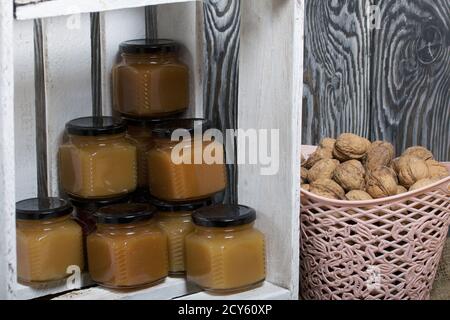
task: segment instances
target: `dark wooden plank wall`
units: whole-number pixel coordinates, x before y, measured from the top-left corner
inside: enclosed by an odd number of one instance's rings
[[[450,0],[398,0],[373,0],[371,5],[377,5],[380,10],[380,30],[367,28],[366,0],[333,1],[329,0],[322,1],[306,0],[305,77],[305,89],[303,115],[303,144],[317,144],[322,136],[334,136],[346,131],[357,133],[373,139],[383,139],[393,142],[399,152],[412,145],[423,145],[431,149],[439,160],[450,160]]]

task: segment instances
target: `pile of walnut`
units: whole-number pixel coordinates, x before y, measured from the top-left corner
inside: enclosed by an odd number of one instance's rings
[[[349,133],[344,133],[336,139],[327,138],[322,141],[318,149],[306,160],[302,156],[302,168],[301,172],[302,188],[318,195],[331,199],[356,201],[377,199],[396,195],[421,188],[434,183],[448,176],[449,172],[445,166],[434,159],[433,154],[424,147],[413,147],[406,150],[399,158],[395,158],[395,151],[392,144],[382,141],[371,142],[365,138]]]

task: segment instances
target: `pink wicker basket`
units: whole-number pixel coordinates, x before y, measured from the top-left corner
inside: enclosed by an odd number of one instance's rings
[[[330,200],[302,190],[301,229],[301,294],[304,299],[322,300],[377,299],[389,299],[398,300],[403,299],[424,300],[429,298],[448,231],[450,220],[450,177],[428,187],[412,192],[380,200],[355,202]],[[303,146],[303,156],[308,157],[316,147]]]

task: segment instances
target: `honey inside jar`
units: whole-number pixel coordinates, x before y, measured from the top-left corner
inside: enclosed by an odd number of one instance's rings
[[[84,267],[84,261],[82,235],[81,227],[76,222],[72,220],[70,215],[73,209],[66,201],[55,198],[42,198],[20,201],[16,205],[17,268],[18,280],[21,284],[30,285],[63,279],[69,276],[72,272],[69,267],[77,267],[81,272]]]
[[[73,120],[67,124],[68,142],[62,145],[59,150],[60,166],[60,181],[65,192],[74,197],[88,199],[109,198],[126,194],[134,191],[137,186],[137,154],[136,147],[125,137],[126,125],[119,119],[108,117],[89,117]]]
[[[102,208],[94,215],[97,221],[97,230],[88,236],[87,241],[89,270],[93,280],[103,286],[119,289],[136,288],[152,285],[161,281],[168,275],[167,237],[158,227],[153,219],[155,208],[142,204],[120,204]]]
[[[203,141],[203,135],[194,132],[203,133],[211,127],[207,120],[192,119],[181,119],[162,123],[152,130],[155,141],[155,147],[148,152],[149,184],[149,190],[152,196],[165,201],[188,201],[209,198],[225,189],[227,182],[223,145],[217,141]],[[180,142],[171,140],[173,132],[180,132],[179,128],[186,134]],[[211,162],[206,161],[205,156],[212,155]]]
[[[164,39],[153,40],[147,39],[125,41],[120,46],[122,61],[113,68],[113,78],[114,108],[119,112],[128,116],[155,118],[183,112],[189,107],[189,71],[187,66],[178,59],[179,46],[175,41]]]
[[[151,202],[158,209],[157,220],[158,225],[167,236],[168,240],[169,264],[169,273],[172,275],[180,275],[185,274],[185,240],[186,236],[194,231],[194,227],[191,216],[193,211],[200,208],[211,205],[212,201],[210,199],[206,200],[181,204],[172,204],[153,199]]]
[[[163,120],[141,119],[128,118],[122,117],[127,125],[127,136],[137,149],[137,184],[139,189],[148,189],[149,174],[148,167],[148,151],[153,148],[155,144],[152,135],[152,130],[155,125],[159,124]]]
[[[265,265],[265,236],[253,226],[256,216],[254,209],[243,206],[231,206],[219,205],[200,209],[194,212],[192,217],[195,225],[195,231],[186,237],[186,264],[188,280],[209,291],[220,293],[228,293],[237,291],[246,290],[262,283],[265,279],[266,274]]]

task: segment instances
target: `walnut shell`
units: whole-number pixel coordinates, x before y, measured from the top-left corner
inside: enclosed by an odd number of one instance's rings
[[[304,157],[302,153],[301,158],[301,166],[305,166],[304,165],[306,161],[305,157]]]
[[[308,174],[309,170],[303,167],[301,169],[301,183],[303,184],[307,182],[308,180]]]
[[[426,163],[428,167],[431,179],[432,178],[436,178],[443,179],[449,176],[450,175],[448,170],[446,166],[443,164],[437,161],[433,160],[427,160]]]
[[[360,190],[353,190],[346,194],[345,198],[350,201],[358,201],[373,200],[372,196],[370,196],[367,192]]]
[[[314,181],[310,186],[310,191],[315,194],[326,198],[339,200],[344,198],[345,194],[345,193],[341,186],[340,186],[334,181],[330,179],[321,179]]]
[[[382,167],[372,171],[368,171],[366,175],[366,190],[373,198],[377,199],[391,196],[396,195],[397,191],[397,187],[398,183],[395,172],[390,168],[386,167]]]
[[[409,191],[414,191],[425,187],[433,184],[441,180],[437,178],[425,178],[427,179],[422,179],[418,181],[413,185],[410,187]]]
[[[355,160],[350,160],[343,163],[338,166],[334,172],[333,179],[347,192],[354,190],[365,190],[365,170],[363,166],[359,161]]]
[[[370,141],[354,134],[349,133],[345,133],[340,135],[336,141],[335,146],[333,153],[334,157],[342,162],[354,159],[356,160],[361,159],[365,156],[371,144]]]
[[[301,189],[308,191],[310,191],[310,185],[308,184],[302,184],[301,187]]]
[[[409,191],[406,188],[400,185],[399,186],[398,184],[397,189],[396,195],[400,195],[401,194],[406,193]]]
[[[318,162],[309,170],[308,175],[308,180],[310,183],[315,181],[319,179],[331,179],[333,176],[333,174],[339,164],[339,161],[332,159],[323,159]]]
[[[324,148],[333,150],[335,146],[336,140],[337,139],[328,138],[324,138],[319,144],[321,148]]]
[[[364,164],[367,170],[374,170],[381,167],[385,167],[390,166],[393,159],[395,155],[395,150],[393,145],[387,142],[381,141],[375,141],[370,147],[365,158]]]
[[[401,157],[396,157],[398,158],[393,159],[391,163],[391,166],[390,166],[397,174],[399,170],[399,162]]]
[[[311,169],[315,164],[321,160],[326,159],[332,159],[333,157],[332,150],[323,148],[318,148],[314,153],[310,155],[310,156],[305,162],[303,166],[308,169]]]
[[[420,146],[416,146],[414,147],[409,148],[402,154],[402,158],[404,156],[414,156],[421,159],[426,161],[428,160],[432,160],[434,157],[432,153],[432,152],[425,148]]]
[[[414,156],[402,156],[398,163],[398,177],[401,185],[407,188],[409,188],[418,181],[424,179],[429,178],[430,176],[429,170],[427,165],[425,161],[421,159]]]

